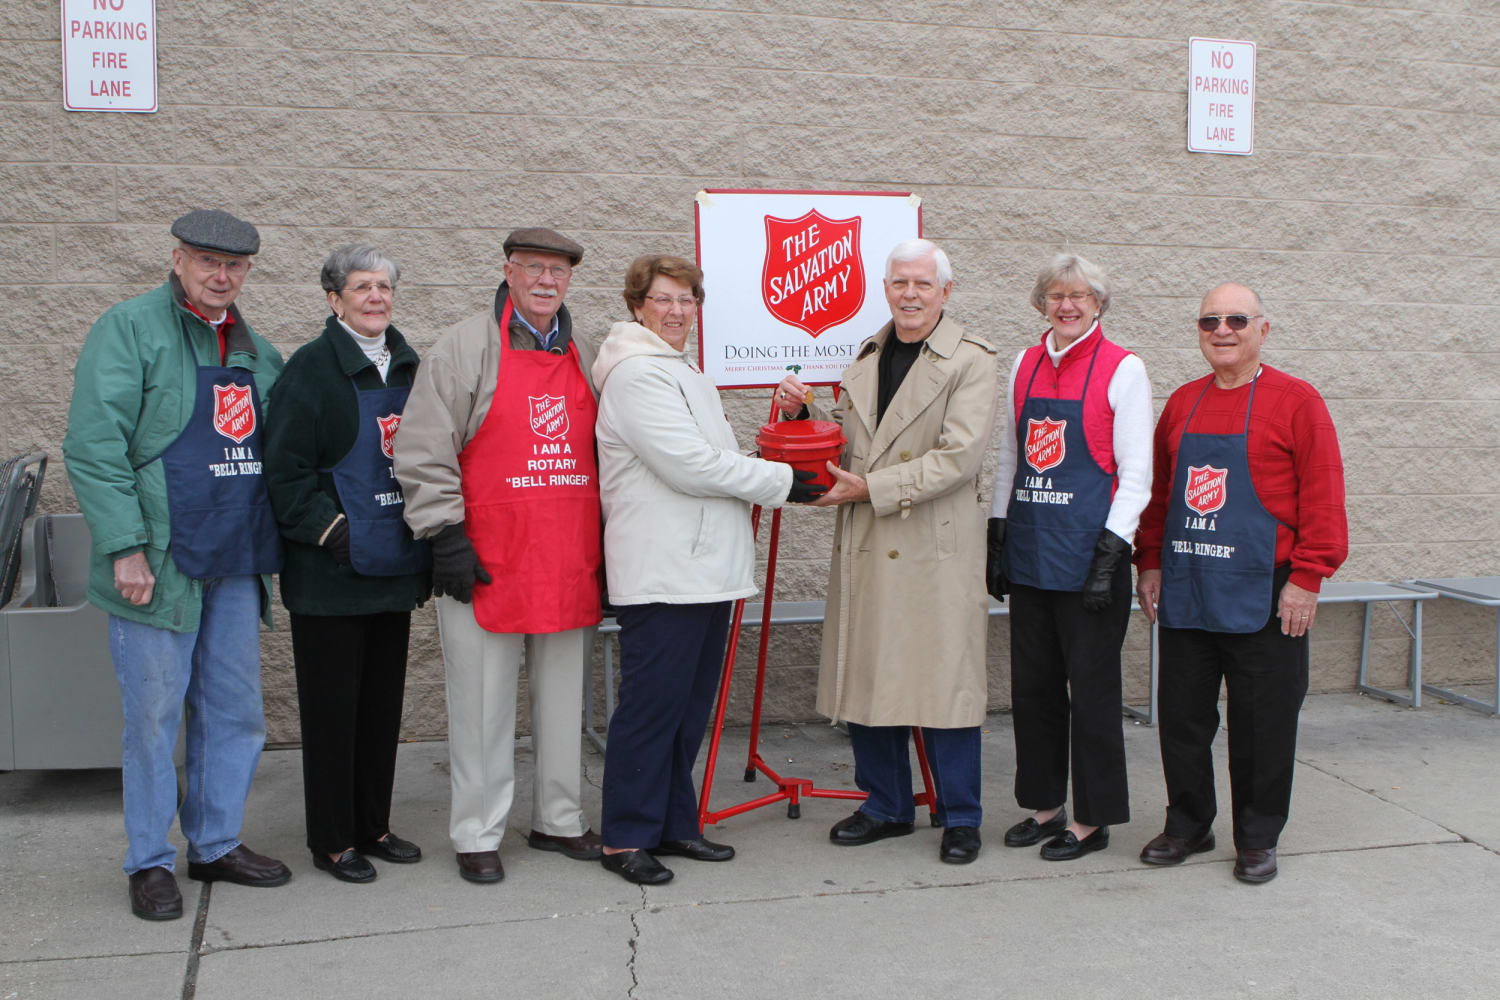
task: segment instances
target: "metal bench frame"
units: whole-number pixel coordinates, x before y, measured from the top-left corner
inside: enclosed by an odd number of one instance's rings
[[[1405,582],[1404,586],[1434,591],[1437,595],[1475,605],[1500,608],[1500,577],[1469,577],[1410,580]],[[1481,701],[1435,685],[1421,684],[1419,673],[1414,683],[1430,694],[1493,715],[1500,715],[1500,613],[1497,613],[1496,694],[1494,703]],[[1420,634],[1420,620],[1418,620],[1418,634]]]
[[[771,623],[777,625],[822,624],[825,614],[825,601],[773,601]],[[604,638],[603,663],[603,693],[606,716],[615,699],[614,647],[608,638],[618,633],[620,625],[609,617],[598,627],[598,634]],[[1155,725],[1157,714],[1157,668],[1156,627],[1153,623],[1150,630],[1150,692],[1147,707],[1141,708],[1122,704],[1122,712],[1149,725]],[[606,743],[606,733],[599,728],[592,698],[592,666],[591,662],[585,672],[584,705],[584,728],[586,737],[603,754]],[[742,627],[760,627],[764,605],[758,602],[746,602]],[[988,613],[992,617],[1009,617],[1009,606],[990,600]],[[1139,610],[1139,604],[1133,601],[1132,610]]]

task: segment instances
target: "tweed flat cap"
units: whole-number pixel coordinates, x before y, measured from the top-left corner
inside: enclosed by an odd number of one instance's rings
[[[185,243],[208,250],[234,255],[255,255],[260,247],[260,236],[255,226],[221,210],[211,209],[197,209],[184,214],[171,225],[171,233]]]
[[[516,249],[527,249],[559,254],[567,256],[575,266],[581,261],[584,253],[583,247],[574,241],[550,229],[533,227],[513,230],[503,243],[503,249],[507,257]]]

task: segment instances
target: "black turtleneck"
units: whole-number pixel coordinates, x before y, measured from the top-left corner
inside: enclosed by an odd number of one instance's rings
[[[877,403],[877,425],[883,418],[890,403],[922,349],[923,341],[908,343],[900,341],[893,329],[882,349],[878,364],[879,377]]]

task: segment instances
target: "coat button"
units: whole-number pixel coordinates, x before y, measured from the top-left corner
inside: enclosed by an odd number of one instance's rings
[[[912,456],[910,450],[904,450],[899,453],[899,457],[901,461],[909,461]]]
[[[893,560],[898,558],[899,554],[898,550],[893,550],[888,551],[888,558],[893,559]]]

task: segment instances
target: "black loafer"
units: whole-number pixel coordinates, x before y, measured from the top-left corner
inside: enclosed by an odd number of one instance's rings
[[[1034,845],[1046,837],[1051,837],[1061,833],[1066,827],[1069,820],[1064,806],[1050,819],[1041,824],[1033,817],[1029,817],[1009,828],[1004,837],[1004,844],[1009,847],[1022,847]]]
[[[374,856],[393,863],[414,863],[421,860],[422,854],[420,847],[389,832],[381,839],[358,845],[358,849],[362,854]]]
[[[939,857],[942,862],[953,864],[967,864],[977,859],[981,848],[981,839],[977,828],[968,826],[945,827],[940,844]]]
[[[132,913],[141,919],[157,921],[179,919],[183,913],[183,902],[174,874],[163,867],[153,867],[132,873],[128,876],[129,897]]]
[[[722,862],[730,860],[735,856],[735,850],[732,846],[715,843],[700,836],[689,840],[664,840],[656,847],[649,849],[649,853],[655,856],[678,856],[698,861],[713,862]]]
[[[314,866],[331,874],[339,880],[352,883],[365,883],[373,881],[377,876],[377,871],[364,856],[354,849],[350,848],[342,852],[337,859],[331,860],[323,852],[312,852]]]
[[[629,850],[611,854],[604,852],[600,860],[604,868],[617,874],[631,883],[645,885],[658,885],[668,882],[674,877],[674,873],[659,862],[647,850]]]
[[[840,846],[857,846],[871,843],[888,838],[908,835],[914,832],[914,824],[882,821],[860,811],[856,811],[850,816],[838,822],[831,828],[829,836],[833,843]]]
[[[1100,826],[1092,833],[1080,841],[1071,830],[1066,830],[1040,849],[1040,856],[1045,860],[1054,861],[1073,860],[1086,854],[1106,848],[1109,842],[1109,830],[1107,826]]]

